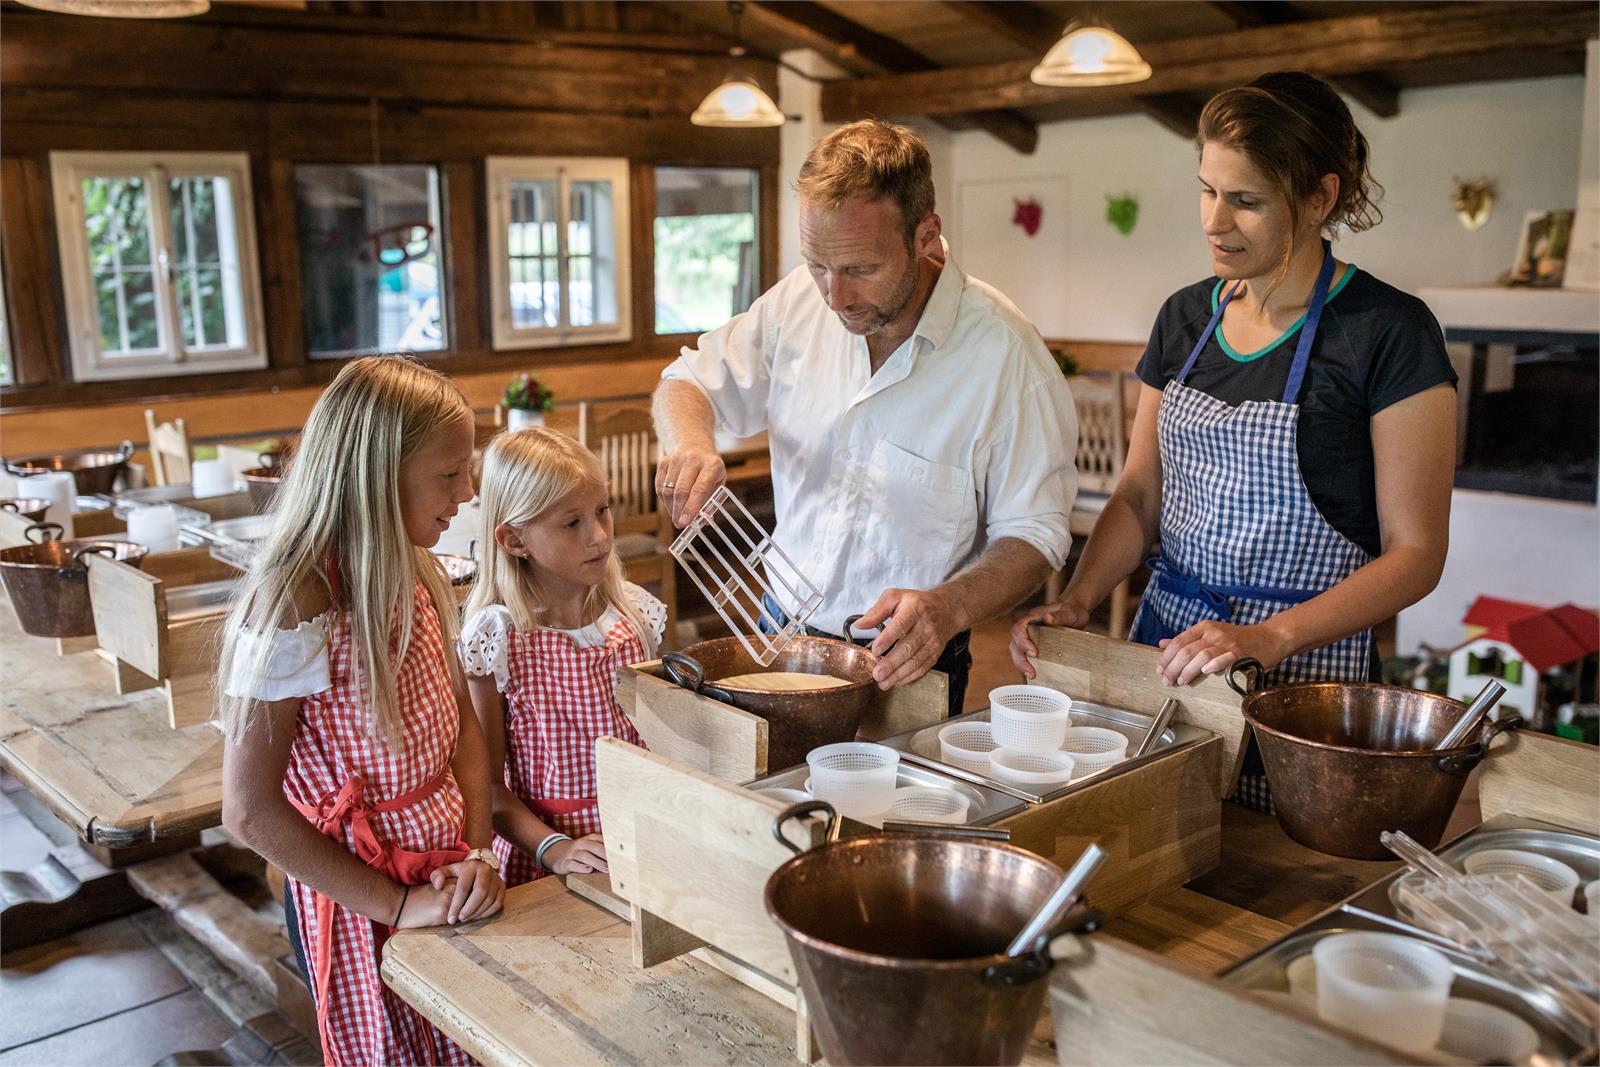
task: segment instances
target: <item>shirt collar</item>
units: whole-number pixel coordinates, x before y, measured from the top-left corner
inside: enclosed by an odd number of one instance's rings
[[[943,267],[912,336],[927,340],[929,348],[937,350],[946,343],[954,329],[965,285],[965,277],[950,253],[947,241],[942,235],[940,239],[944,262]]]

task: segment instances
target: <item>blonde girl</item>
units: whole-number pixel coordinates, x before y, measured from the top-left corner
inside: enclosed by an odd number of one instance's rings
[[[486,737],[496,780],[494,787],[494,848],[509,886],[543,875],[606,870],[595,788],[594,742],[603,735],[643,744],[614,699],[618,667],[652,657],[667,619],[664,604],[624,578],[614,546],[614,528],[606,480],[597,456],[567,436],[540,428],[498,436],[486,449],[481,489],[483,558],[478,582],[466,607],[461,650],[472,700]]]
[[[463,1051],[382,985],[377,969],[383,942],[394,929],[477,919],[498,910],[505,891],[492,852],[486,749],[451,650],[456,634],[454,600],[444,573],[429,551],[460,504],[471,498],[472,419],[463,395],[447,378],[404,357],[359,358],[346,366],[317,401],[278,499],[277,517],[226,623],[222,659],[223,821],[242,841],[285,872],[288,927],[312,980],[323,1050],[329,1064],[471,1063]]]

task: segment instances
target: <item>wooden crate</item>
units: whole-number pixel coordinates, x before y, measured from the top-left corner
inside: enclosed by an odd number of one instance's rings
[[[1238,987],[1116,939],[1100,936],[1070,938],[1071,956],[1057,964],[1050,981],[1062,1065],[1167,1063],[1288,1065],[1446,1063],[1442,1058],[1404,1054],[1326,1025],[1311,1011],[1300,1013],[1257,999]],[[1595,800],[1595,783],[1600,780],[1600,748],[1521,730],[1496,743],[1480,774],[1480,803],[1484,819],[1507,813],[1542,820],[1590,834],[1600,833],[1600,807]]]

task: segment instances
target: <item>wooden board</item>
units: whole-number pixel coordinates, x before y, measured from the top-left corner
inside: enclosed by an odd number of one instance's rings
[[[9,608],[0,610],[0,735],[0,763],[73,830],[90,843],[118,847],[191,833],[221,824],[221,738],[210,724],[174,730],[168,726],[168,697],[160,689],[120,696],[112,693],[110,669],[92,650],[57,658],[51,641],[22,634]]]
[[[118,660],[151,679],[161,680],[168,676],[168,632],[165,584],[160,577],[116,560],[90,554],[87,558],[89,588],[98,644]]]
[[[1504,735],[1493,743],[1489,755],[1480,766],[1479,795],[1484,819],[1507,813],[1554,823],[1593,835],[1600,834],[1600,749],[1593,745],[1523,730]]]
[[[26,535],[26,531],[35,523],[31,520],[14,512],[0,511],[0,549],[22,546],[31,543]]]
[[[1223,747],[1217,738],[1208,738],[1137,769],[1106,778],[1059,799],[1029,808],[995,825],[1011,830],[1011,843],[1069,867],[1088,844],[1097,842],[1110,853],[1087,895],[1103,911],[1116,912],[1159,896],[1215,868],[1221,855],[1221,803],[1212,789]]]
[[[168,628],[169,654],[169,671],[164,690],[168,699],[168,724],[175,731],[207,722],[215,712],[214,681],[221,644],[221,629],[226,617],[222,615],[209,615],[170,624]]]
[[[639,935],[641,963],[648,965],[707,943],[792,988],[795,982],[792,964],[781,934],[765,913],[762,896],[767,879],[792,853],[773,838],[772,822],[785,803],[612,738],[601,738],[596,745],[597,782],[613,892],[636,906],[636,914],[653,917]],[[821,822],[814,820],[793,825],[796,843],[820,840]]]
[[[1161,653],[1155,649],[1073,629],[1034,625],[1029,631],[1040,654],[1033,661],[1038,673],[1037,682],[1065,692],[1075,699],[1154,715],[1168,698],[1175,697],[1181,702],[1175,719],[1212,732],[1222,740],[1223,756],[1217,768],[1217,796],[1230,796],[1243,760],[1249,728],[1241,713],[1242,700],[1220,677],[1209,676],[1181,688],[1163,686],[1155,670]]]
[[[948,676],[941,672],[931,670],[917,681],[886,691],[876,690],[858,732],[858,737],[864,740],[875,740],[941,722],[948,717]]]

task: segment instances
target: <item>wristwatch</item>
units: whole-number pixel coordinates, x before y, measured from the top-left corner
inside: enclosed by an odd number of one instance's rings
[[[492,870],[498,873],[500,869],[500,863],[498,859],[490,849],[480,847],[471,850],[464,856],[464,861],[471,860],[477,860],[487,865]]]

